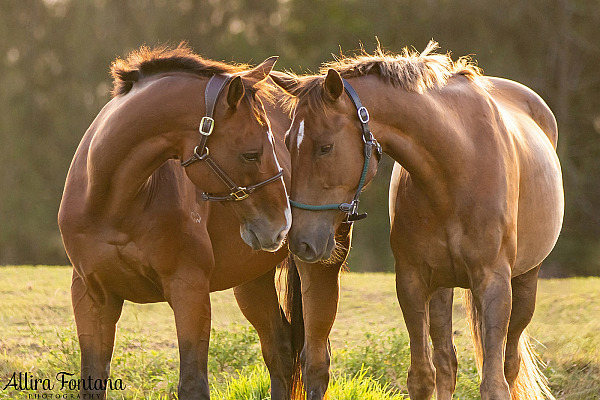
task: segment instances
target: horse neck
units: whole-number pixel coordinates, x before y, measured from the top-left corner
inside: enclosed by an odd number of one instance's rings
[[[446,183],[440,177],[454,174],[460,160],[453,156],[464,152],[464,143],[459,128],[461,123],[460,110],[451,108],[441,91],[433,90],[423,93],[416,93],[397,88],[375,76],[366,76],[349,80],[356,90],[371,115],[370,126],[375,137],[380,143],[384,151],[410,173],[412,181],[433,192],[430,197],[438,196],[444,192]]]
[[[142,90],[116,99],[107,106],[109,110],[99,124],[94,123],[97,129],[90,143],[87,160],[88,182],[87,200],[88,211],[119,220],[137,206],[145,204],[149,193],[149,179],[156,170],[169,159],[182,154],[184,143],[197,138],[197,125],[201,111],[199,102],[185,97],[185,92],[179,94],[179,99],[168,94],[160,95],[151,87],[146,87]],[[197,103],[196,111],[192,112],[190,103]]]

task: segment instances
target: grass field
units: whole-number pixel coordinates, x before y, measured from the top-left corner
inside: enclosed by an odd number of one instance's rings
[[[74,398],[68,390],[15,390],[13,385],[6,387],[15,373],[27,373],[37,379],[53,379],[58,372],[78,373],[79,353],[70,303],[70,267],[0,267],[0,399],[29,399],[35,394],[51,394],[55,397],[36,398]],[[330,385],[331,400],[393,400],[406,398],[405,382],[409,359],[408,337],[394,293],[394,276],[390,274],[365,274],[349,273],[342,276],[342,294],[338,316],[331,335],[333,354],[333,379]],[[558,399],[600,399],[600,278],[574,279],[540,281],[537,310],[528,332],[539,341],[534,345],[546,365],[544,370],[554,394]],[[122,379],[126,389],[109,392],[109,399],[156,399],[173,398],[177,383],[178,359],[174,320],[170,308],[165,304],[142,305],[126,303],[118,328],[116,347],[112,365],[112,377]],[[251,399],[268,399],[268,376],[263,366],[257,336],[238,310],[231,290],[213,294],[213,327],[209,368],[213,398],[230,400]],[[456,399],[478,399],[478,377],[475,368],[461,298],[462,292],[457,290],[454,310],[456,341],[459,357],[459,374]]]

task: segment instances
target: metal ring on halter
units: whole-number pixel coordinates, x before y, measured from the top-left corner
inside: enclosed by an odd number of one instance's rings
[[[204,147],[205,152],[202,154],[198,154],[198,150],[199,146],[196,146],[194,149],[194,153],[197,157],[197,161],[201,161],[208,157],[209,155],[209,149],[208,147]]]

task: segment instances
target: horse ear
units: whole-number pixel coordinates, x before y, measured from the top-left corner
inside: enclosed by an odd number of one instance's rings
[[[270,77],[275,83],[278,86],[290,95],[295,96],[296,89],[299,83],[299,79],[295,76],[283,72],[275,71],[271,71]]]
[[[227,101],[229,105],[232,109],[236,109],[239,104],[245,93],[245,90],[240,76],[235,76],[230,83],[227,95]]]
[[[324,94],[326,99],[333,102],[337,100],[342,94],[344,90],[344,85],[341,77],[338,71],[333,69],[329,69],[326,77],[323,84]]]
[[[259,65],[245,74],[245,76],[258,82],[262,81],[268,77],[278,59],[278,56],[273,56],[268,58]]]

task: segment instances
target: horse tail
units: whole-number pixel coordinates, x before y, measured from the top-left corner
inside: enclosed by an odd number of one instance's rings
[[[475,359],[478,372],[481,378],[481,373],[483,361],[483,357],[482,336],[480,320],[474,301],[471,290],[465,290],[465,303],[466,315],[475,351]]]
[[[304,344],[304,326],[301,285],[299,274],[294,260],[294,256],[291,253],[286,260],[287,266],[287,272],[285,302],[285,313],[290,321],[292,341],[292,355],[293,369],[291,387],[292,400],[305,399],[305,392],[302,380],[301,359],[301,354]]]
[[[529,339],[529,335],[524,331],[521,335],[519,342],[518,349],[520,357],[520,369],[511,394],[512,399],[517,400],[556,400],[550,391],[547,379],[543,374],[539,367],[542,363],[533,348]]]
[[[512,400],[555,400],[548,386],[547,378],[543,374],[539,367],[541,363],[532,346],[529,339],[529,335],[524,331],[520,336],[518,348],[520,360],[520,367],[519,372],[512,389],[511,396]],[[465,304],[468,321],[475,350],[476,363],[479,374],[481,374],[483,359],[482,334],[480,320],[473,298],[471,291],[468,290],[465,296]]]

